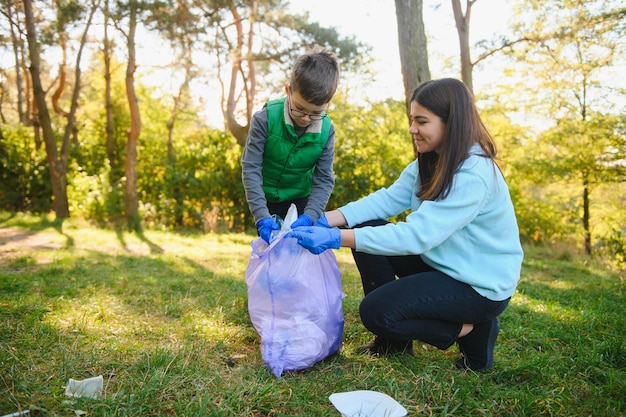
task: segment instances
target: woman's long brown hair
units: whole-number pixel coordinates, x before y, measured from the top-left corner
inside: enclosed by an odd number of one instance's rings
[[[483,123],[476,108],[472,94],[462,81],[450,78],[427,81],[416,88],[411,98],[411,102],[416,102],[440,118],[445,127],[444,136],[444,143],[439,154],[432,152],[418,154],[420,188],[416,196],[423,200],[445,199],[452,187],[454,175],[465,159],[469,156],[469,152],[474,143],[479,143],[483,151],[482,156],[494,160],[497,153],[495,142]]]

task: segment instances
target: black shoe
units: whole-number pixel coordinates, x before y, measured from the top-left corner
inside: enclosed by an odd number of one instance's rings
[[[406,341],[397,341],[384,338],[377,336],[373,341],[356,349],[358,354],[368,354],[374,356],[379,356],[401,354],[407,354],[411,356],[414,356],[412,340]]]
[[[461,352],[462,356],[456,363],[456,366],[461,369],[469,369],[475,371],[483,371],[493,367],[494,350],[495,344],[500,328],[499,320],[496,318],[492,320],[476,324],[471,332],[465,336],[458,339],[457,343]]]

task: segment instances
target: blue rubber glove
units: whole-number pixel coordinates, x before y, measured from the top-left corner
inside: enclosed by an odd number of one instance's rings
[[[289,232],[284,237],[289,237],[296,238],[299,244],[314,254],[319,254],[328,249],[339,249],[341,242],[341,232],[337,227],[333,228],[328,228],[312,226],[308,226],[306,227],[300,227]]]
[[[271,243],[271,238],[272,232],[276,230],[280,230],[280,227],[273,218],[269,217],[260,220],[257,224],[257,229],[259,234],[264,241],[269,244]]]
[[[315,224],[315,226],[323,227],[326,228],[330,228],[330,226],[326,217],[325,213],[322,213],[322,215],[317,221]]]
[[[291,229],[294,229],[298,227],[305,226],[312,226],[313,224],[312,218],[308,215],[306,214],[302,214],[290,225]]]

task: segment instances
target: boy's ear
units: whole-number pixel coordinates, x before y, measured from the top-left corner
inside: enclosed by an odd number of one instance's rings
[[[288,96],[290,93],[290,85],[287,83],[285,83],[285,91]]]

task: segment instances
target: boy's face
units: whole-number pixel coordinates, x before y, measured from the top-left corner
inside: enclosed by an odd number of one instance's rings
[[[328,108],[328,103],[321,106],[315,105],[308,102],[297,92],[291,90],[289,86],[286,86],[286,90],[288,99],[289,112],[292,119],[298,126],[305,127],[311,124],[315,120],[320,120],[326,117],[326,111]]]

